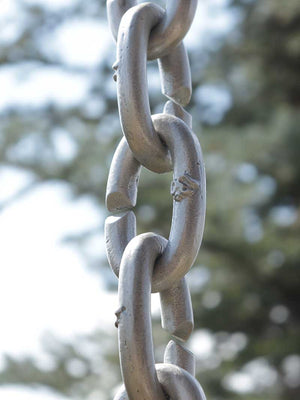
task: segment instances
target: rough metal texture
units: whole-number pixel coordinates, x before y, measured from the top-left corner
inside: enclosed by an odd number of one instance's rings
[[[163,18],[165,11],[160,7],[151,3],[145,3],[134,7],[126,12],[120,24],[118,36],[117,53],[117,60],[114,66],[116,73],[119,109],[122,128],[133,154],[141,163],[152,171],[161,173],[171,170],[171,164],[165,147],[159,139],[152,122],[148,94],[146,56],[151,29]],[[178,104],[184,105],[189,102],[191,95],[191,79],[188,58],[183,44],[181,43],[168,54],[159,61],[163,94]]]
[[[166,9],[161,18],[151,33],[149,40],[149,45],[147,55],[149,59],[156,59],[170,53],[171,50],[179,44],[186,34],[190,27],[194,17],[197,5],[197,0],[167,0]],[[107,0],[107,11],[109,24],[114,38],[117,40],[119,27],[123,15],[137,4],[137,0]]]
[[[190,294],[185,278],[182,278],[178,284],[171,288],[160,292],[161,311],[162,327],[172,335],[180,340],[184,341],[188,339],[193,331],[194,325],[193,315]]]
[[[204,164],[200,145],[192,130],[192,118],[182,107],[189,102],[191,95],[191,78],[188,58],[182,40],[190,26],[196,10],[197,0],[168,0],[164,9],[153,3],[137,4],[137,0],[107,0],[107,7],[109,23],[114,37],[117,41],[117,60],[113,66],[118,93],[118,102],[121,124],[124,135],[117,148],[112,161],[107,184],[106,203],[108,210],[115,214],[107,218],[105,225],[105,233],[107,256],[112,269],[119,279],[119,307],[116,311],[116,325],[119,335],[119,352],[124,385],[115,396],[115,400],[180,400],[184,399],[205,400],[204,392],[195,378],[195,358],[182,344],[191,336],[193,328],[193,314],[190,295],[185,276],[194,262],[200,247],[204,228],[206,188]],[[172,223],[168,240],[154,233],[148,233],[136,236],[136,220],[133,210],[136,203],[141,165],[159,174],[173,169],[173,179],[170,183],[170,194],[173,198],[173,210]],[[163,364],[155,364],[152,336],[151,311],[151,292],[160,292],[162,327],[174,337],[166,347]],[[149,103],[147,81],[147,59],[158,59],[161,81],[162,93],[168,98],[163,113],[152,116]]]
[[[157,135],[162,138],[167,145],[174,165],[173,170],[173,179],[171,187],[174,196],[172,223],[167,247],[156,263],[152,279],[152,291],[157,292],[172,288],[188,272],[196,257],[201,243],[204,226],[205,214],[205,175],[200,145],[196,137],[185,123],[175,116],[164,114],[153,115],[153,121],[157,131]],[[120,144],[114,157],[109,175],[107,189],[107,199],[111,197],[111,187],[115,198],[119,199],[118,203],[120,211],[127,207],[128,187],[136,197],[136,187],[131,187],[133,181],[137,186],[136,169],[126,168],[128,160],[120,150]],[[134,218],[120,226],[120,219],[109,219],[106,225],[106,241],[108,245],[108,256],[113,270],[117,270],[113,259],[121,259],[123,250],[119,243],[124,242],[124,237],[133,238],[129,232],[135,232],[136,228],[131,224],[135,224]],[[114,171],[122,171],[117,180]],[[135,158],[131,156],[130,166]]]
[[[118,318],[119,348],[123,379],[130,400],[150,399],[165,400],[165,398],[156,375],[153,346],[151,334],[151,284],[153,267],[156,259],[162,252],[166,244],[166,240],[152,233],[148,233],[135,237],[126,247],[121,263],[119,281],[119,300],[120,308],[124,310]]]
[[[188,372],[193,376],[195,375],[195,358],[193,354],[188,350],[183,347],[182,344],[178,343],[173,340],[171,340],[168,344],[165,350],[164,359],[164,363],[176,365],[184,369]]]
[[[141,166],[139,162],[134,158],[132,153],[125,138],[123,137],[116,150],[112,161],[107,185],[106,204],[108,210],[112,212],[120,212],[134,207],[136,203],[137,193],[137,186],[138,184]]]

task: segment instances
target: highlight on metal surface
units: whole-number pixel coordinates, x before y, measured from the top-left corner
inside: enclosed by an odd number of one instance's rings
[[[153,121],[157,131],[169,149],[173,165],[173,178],[171,190],[174,200],[172,221],[168,244],[164,252],[157,261],[152,281],[152,292],[161,291],[172,288],[188,272],[196,257],[202,240],[205,218],[205,202],[206,190],[204,164],[200,145],[197,138],[186,124],[175,116],[164,114],[153,115]],[[107,197],[111,195],[109,189],[114,186],[114,191],[123,199],[133,181],[137,184],[135,177],[136,169],[125,169],[123,153],[117,150],[110,171],[121,170],[122,174],[119,181],[113,173],[109,172]],[[114,235],[109,235],[112,230],[106,230],[106,240],[109,245],[109,253],[112,254],[111,258],[120,258],[120,255],[113,255],[119,248],[118,243],[123,241],[124,229],[114,229]],[[132,232],[137,229],[127,224],[125,228]],[[132,190],[136,195],[136,186]],[[135,224],[135,220],[131,219],[132,223]]]
[[[171,49],[177,46],[185,36],[190,27],[195,15],[197,4],[197,0],[167,0],[166,4],[166,8],[163,12],[160,19],[152,31],[149,40],[148,52],[147,53],[148,59],[157,59],[169,53]],[[120,22],[124,14],[130,9],[137,5],[137,0],[107,0],[107,13],[109,23],[114,39],[117,40]]]
[[[118,95],[118,102],[121,124],[124,135],[117,148],[111,164],[106,191],[106,206],[112,214],[105,221],[105,235],[107,256],[112,270],[119,279],[119,306],[115,312],[116,318],[115,325],[118,329],[121,370],[124,384],[115,396],[114,400],[180,400],[184,399],[205,400],[203,389],[195,378],[195,357],[183,345],[192,333],[194,324],[191,298],[185,275],[194,263],[201,244],[205,220],[206,192],[205,172],[201,148],[198,140],[192,130],[192,117],[183,108],[191,99],[191,77],[188,57],[182,40],[191,24],[196,10],[197,0],[167,0],[165,9],[153,3],[137,4],[137,0],[107,0],[107,10],[110,27],[117,42],[117,59],[113,66]],[[154,233],[146,233],[136,236],[136,219],[133,210],[137,201],[139,177],[142,165],[157,174],[173,170],[173,179],[170,183],[170,195],[173,199],[172,223],[168,239]],[[172,337],[165,350],[163,364],[155,364],[152,336],[151,309],[151,292],[159,292],[160,297],[162,326]],[[162,114],[151,115],[148,95],[147,74],[147,59],[158,59],[162,92],[168,98]]]
[[[163,392],[156,376],[154,354],[152,338],[151,309],[151,287],[152,273],[156,258],[160,255],[166,244],[166,240],[152,233],[147,233],[135,237],[127,246],[121,262],[119,280],[119,305],[125,309],[119,319],[118,327],[120,359],[123,377],[127,393],[130,400],[150,399],[165,400]]]
[[[189,61],[184,44],[181,43],[164,57],[158,59],[158,63],[161,79],[161,85],[162,93],[171,100],[180,105],[186,106],[190,101],[192,93],[192,86]]]
[[[185,278],[182,278],[178,284],[171,288],[160,292],[161,312],[162,327],[170,333],[174,337],[185,342],[190,336],[194,327],[194,323],[192,307],[190,293]]]
[[[122,138],[116,150],[113,158],[111,164],[107,186],[106,195],[106,205],[108,210],[112,212],[120,212],[134,207],[136,203],[137,193],[137,184],[138,184],[141,166],[139,162],[134,158],[132,153],[125,138]],[[130,176],[129,182],[128,180],[128,176]]]
[[[168,344],[165,350],[164,357],[164,363],[176,365],[182,368],[188,372],[193,376],[195,375],[195,357],[193,353],[188,350],[179,343],[173,340],[171,340]]]
[[[158,381],[167,397],[172,400],[181,400],[185,399],[198,400],[206,400],[206,397],[202,388],[198,381],[189,373],[185,370],[176,365],[168,364],[157,364],[155,365]],[[124,386],[122,386],[114,398],[114,400],[132,400],[127,394]],[[163,398],[166,400],[166,397]]]
[[[166,149],[159,139],[152,122],[148,94],[146,54],[150,32],[162,15],[163,9],[151,3],[145,3],[134,7],[125,14],[120,25],[117,48],[117,61],[115,65],[117,79],[118,101],[121,123],[124,134],[135,157],[145,166],[155,172],[165,172],[171,169],[170,160]],[[191,95],[191,80],[189,64],[184,45],[180,44],[167,56],[159,60],[162,88],[165,95],[178,104],[185,105],[189,102]]]
[[[140,163],[155,172],[165,172],[171,170],[171,162],[166,148],[160,140],[152,123],[150,107],[148,95],[147,72],[147,59],[145,55],[147,51],[149,36],[151,30],[157,23],[163,14],[163,9],[155,4],[149,3],[144,3],[130,9],[124,16],[120,24],[117,45],[117,81],[118,103],[122,130],[135,157]]]

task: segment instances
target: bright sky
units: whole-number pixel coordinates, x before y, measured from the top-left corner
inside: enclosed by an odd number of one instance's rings
[[[65,397],[56,393],[53,393],[48,390],[44,388],[36,388],[34,389],[26,387],[17,387],[8,385],[0,388],[0,393],[1,399],[6,400],[67,400],[67,397]]]
[[[2,246],[0,254],[0,310],[1,320],[0,343],[0,370],[1,366],[1,355],[8,353],[18,357],[27,354],[42,355],[40,340],[46,330],[59,337],[71,341],[76,334],[87,333],[100,326],[106,329],[114,329],[114,312],[117,307],[116,293],[107,293],[98,275],[94,275],[86,269],[84,261],[75,249],[61,243],[61,237],[97,227],[99,231],[92,243],[93,251],[103,254],[104,248],[101,229],[103,221],[98,209],[88,197],[75,202],[70,202],[68,186],[60,184],[46,184],[40,186],[0,212],[0,242]],[[86,18],[72,19],[60,26],[51,36],[38,38],[41,49],[48,55],[52,55],[69,65],[82,68],[83,72],[71,72],[55,67],[47,67],[31,62],[0,68],[0,112],[12,105],[38,107],[50,101],[61,107],[67,107],[84,102],[88,94],[90,85],[88,70],[97,67],[106,52],[113,52],[114,46],[109,30],[104,22]],[[221,35],[232,29],[238,17],[224,10],[227,0],[206,0],[199,3],[193,26],[185,41],[188,47],[204,46],[209,39],[213,43],[216,36]],[[0,0],[0,23],[2,27],[0,42],[11,43],[19,36],[26,22],[17,0]],[[7,199],[31,180],[31,175],[11,168],[0,168],[0,203]],[[7,400],[65,400],[62,396],[39,389],[11,387],[0,387],[0,398]],[[79,0],[22,0],[28,4],[37,4],[55,11],[74,6]],[[200,356],[206,357],[213,347],[212,340],[208,332],[200,332],[202,344]],[[230,100],[223,96],[226,108]],[[154,309],[158,308],[158,299],[156,295]],[[190,345],[197,351],[195,339]]]
[[[67,340],[76,332],[88,333],[98,326],[113,326],[113,311],[117,304],[115,295],[104,291],[99,277],[86,271],[83,260],[75,249],[60,242],[65,235],[83,231],[92,228],[99,228],[98,251],[103,253],[103,238],[101,233],[102,220],[96,207],[89,198],[72,203],[68,199],[69,192],[67,186],[50,184],[41,186],[9,207],[5,208],[0,217],[0,242],[6,244],[2,248],[0,258],[1,271],[0,290],[0,305],[2,324],[1,332],[0,351],[16,355],[33,351],[37,353],[40,351],[38,344],[41,333],[45,330],[54,332]],[[17,171],[1,169],[0,180],[17,182]],[[103,308],[99,314],[99,304],[104,302],[110,306]]]

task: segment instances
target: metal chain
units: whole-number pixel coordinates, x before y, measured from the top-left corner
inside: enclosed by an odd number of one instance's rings
[[[107,0],[108,18],[112,33],[117,42],[117,60],[113,67],[115,71],[114,78],[117,82],[118,104],[121,124],[124,135],[115,152],[110,169],[107,186],[106,203],[108,210],[114,214],[107,218],[105,224],[106,249],[110,266],[119,279],[119,308],[116,312],[121,368],[124,384],[113,400],[180,400],[185,399],[205,400],[204,392],[195,377],[195,362],[193,354],[182,345],[190,336],[194,327],[191,299],[185,276],[195,260],[202,240],[205,216],[205,202],[206,190],[204,165],[200,144],[191,129],[192,122],[191,117],[183,108],[189,102],[191,95],[191,80],[189,62],[182,40],[190,27],[196,10],[197,0],[167,0],[166,10],[153,3],[137,4],[136,0]],[[133,210],[136,202],[141,165],[158,174],[173,170],[171,189],[173,204],[172,224],[168,240],[154,233],[147,233],[136,236],[136,219]],[[162,326],[175,338],[166,346],[163,364],[155,364],[152,335],[151,312],[151,292],[160,292]],[[147,59],[158,59],[163,94],[169,99],[162,114],[151,115],[148,95],[147,76]]]

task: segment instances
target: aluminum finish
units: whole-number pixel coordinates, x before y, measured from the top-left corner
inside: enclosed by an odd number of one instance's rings
[[[153,59],[160,58],[169,53],[170,49],[176,47],[185,36],[191,25],[196,11],[198,0],[167,0],[166,7],[166,12],[164,18],[159,25],[156,26],[151,33],[148,50],[148,59]]]
[[[174,199],[173,204],[173,212],[171,229],[167,246],[161,257],[157,260],[152,282],[152,292],[159,292],[172,288],[181,280],[191,267],[197,255],[202,239],[205,219],[206,187],[204,165],[201,149],[198,139],[184,122],[175,116],[164,114],[153,115],[153,121],[159,135],[169,148],[173,165],[173,179],[171,191]],[[113,179],[115,189],[114,193],[119,193],[120,198],[126,198],[127,189],[134,180],[135,175],[131,175],[132,169],[123,169],[123,151],[117,151],[110,170],[122,171],[122,179],[114,180],[115,174],[109,173],[108,188],[113,187],[109,179]],[[110,230],[106,230],[106,241],[111,244],[109,252],[112,259],[121,259],[119,243],[123,240],[124,231],[110,225]],[[137,230],[128,223],[125,228],[131,232]],[[136,197],[136,186],[134,192]]]
[[[112,160],[107,184],[106,197],[106,206],[109,211],[114,212],[120,212],[134,207],[136,203],[137,193],[137,187],[139,179],[141,166],[139,162],[134,157],[125,138],[122,138],[116,150]],[[130,177],[128,181],[128,176]]]
[[[106,207],[111,212],[120,212],[132,208],[136,205],[137,193],[137,189],[140,173],[140,164],[134,157],[129,147],[126,139],[122,138],[116,150],[111,163],[106,191]],[[177,104],[169,100],[165,105],[164,109],[164,113],[176,116],[186,123],[191,129],[192,125],[192,118],[190,114],[184,110],[184,108]]]
[[[160,293],[162,327],[172,335],[180,340],[184,341],[188,339],[193,329],[193,313],[190,295],[185,278],[177,285]],[[106,252],[111,267],[116,276],[119,277],[120,266],[123,254],[127,245],[136,234],[135,229],[135,214],[131,211],[118,215],[108,217],[105,222]],[[165,241],[165,246],[167,245],[167,241]]]
[[[185,278],[183,278],[177,285],[160,293],[162,327],[172,335],[180,340],[185,341],[189,338],[194,326],[193,319],[193,314],[190,295]],[[136,222],[134,213],[131,211],[117,215],[108,217],[105,222],[106,252],[111,267],[116,276],[119,277],[120,266],[123,254],[127,245],[136,234]],[[166,240],[165,245],[168,245]]]
[[[164,57],[158,59],[158,63],[161,80],[161,89],[163,94],[168,98],[176,103],[184,106],[188,104],[190,101],[192,93],[192,86],[189,61],[186,49],[183,43],[181,43]]]
[[[162,291],[160,293],[161,311],[162,327],[166,330],[173,336],[178,339],[184,341],[188,340],[194,328],[194,323],[192,307],[190,293],[187,284],[186,279],[182,278],[178,284],[168,290]]]
[[[165,397],[164,400],[168,399],[173,400],[206,400],[206,397],[202,388],[198,381],[188,372],[182,368],[171,364],[167,364],[156,364],[155,367],[157,375],[158,380],[162,388],[168,397]],[[132,400],[127,394],[123,385],[114,398],[114,400]],[[153,400],[157,400],[154,397]]]
[[[157,235],[150,233],[137,236],[129,242],[126,248],[121,262],[119,280],[119,310],[116,312],[119,338],[119,350],[122,374],[126,389],[130,400],[153,399],[166,400],[156,375],[152,337],[151,308],[151,289],[152,273],[156,258],[162,253],[166,244],[166,240]]]
[[[133,208],[136,204],[139,177],[140,173],[140,165],[133,155],[129,147],[125,138],[122,138],[115,152],[111,165],[109,173],[106,191],[106,205],[108,210],[112,212],[119,213]],[[119,269],[122,256],[126,246],[129,242],[136,234],[136,220],[133,212],[127,212],[114,216],[108,217],[105,222],[105,233],[107,254],[110,266],[117,277],[119,276]],[[165,104],[164,113],[174,115],[181,119],[190,127],[192,126],[192,116],[187,112],[178,104],[169,101]]]
[[[148,95],[147,72],[147,60],[146,56],[150,31],[162,17],[164,12],[162,8],[150,3],[144,3],[132,8],[126,13],[122,19],[119,30],[117,48],[117,82],[118,102],[121,125],[129,145],[136,159],[143,165],[155,172],[165,172],[171,170],[171,161],[167,149],[160,140],[153,126]]]
[[[171,101],[167,101],[165,104],[163,112],[164,114],[168,114],[173,115],[179,118],[184,122],[185,122],[190,129],[192,129],[192,116],[181,106]]]
[[[193,329],[193,314],[189,289],[184,275],[192,265],[201,244],[205,214],[205,173],[200,144],[192,131],[192,118],[182,107],[189,102],[191,95],[191,78],[187,53],[181,41],[192,21],[198,0],[167,0],[166,10],[152,3],[137,4],[136,0],[108,0],[107,9],[110,24],[114,37],[118,36],[117,43],[117,60],[113,67],[116,71],[114,77],[118,86],[118,103],[122,128],[125,136],[119,144],[113,159],[107,184],[106,203],[108,210],[115,214],[107,218],[105,226],[106,249],[109,262],[119,281],[119,307],[115,314],[119,337],[119,350],[124,386],[116,393],[115,400],[180,400],[184,399],[205,400],[205,396],[201,387],[194,377],[195,369],[195,358],[181,343],[188,339]],[[162,173],[174,169],[170,192],[173,197],[173,212],[171,229],[168,240],[154,233],[146,233],[136,237],[136,218],[132,210],[136,203],[141,164],[154,172]],[[164,364],[155,365],[151,321],[151,292],[160,291],[162,325],[176,340],[169,341],[164,353]],[[170,99],[165,105],[163,114],[151,116],[147,83],[147,59],[158,58],[161,79],[162,93]]]
[[[122,258],[125,249],[130,240],[136,236],[136,220],[134,212],[131,211],[111,216],[106,218],[105,225],[105,231],[106,251],[108,260],[113,272],[115,273],[116,277],[119,277],[119,271]]]
[[[195,376],[195,357],[192,352],[183,347],[180,343],[171,340],[168,344],[165,350],[164,357],[164,363],[176,365],[184,369],[189,372],[193,376]]]
[[[114,39],[117,41],[118,32],[120,23],[123,16],[126,12],[127,10],[131,8],[137,4],[137,0],[107,0],[106,4],[107,8],[107,14],[109,26],[112,33]]]
[[[177,366],[165,364],[155,366],[152,336],[151,311],[151,285],[153,269],[156,258],[163,252],[166,243],[165,239],[152,233],[147,233],[135,237],[127,246],[124,252],[120,268],[119,285],[119,308],[116,313],[119,338],[119,350],[123,377],[127,394],[130,400],[151,399],[165,400],[164,391],[174,400],[182,398],[205,399],[200,385],[190,373]],[[171,342],[169,354],[175,354],[179,362],[191,369],[191,361],[187,354],[179,350]]]
[[[201,386],[197,380],[189,373],[185,370],[177,366],[170,364],[156,364],[156,370],[158,379],[161,386],[170,399],[175,400],[206,400],[204,392]]]
[[[163,114],[153,116],[154,126],[160,137],[166,144],[170,152],[173,164],[173,181],[171,187],[171,192],[173,196],[173,208],[172,223],[167,247],[161,257],[157,260],[152,283],[156,290],[161,291],[174,286],[188,271],[194,262],[199,250],[201,243],[203,234],[205,219],[206,197],[206,184],[204,164],[200,144],[197,138],[185,123],[175,116]]]
[[[161,173],[171,170],[171,165],[167,150],[159,139],[152,122],[148,95],[147,72],[147,61],[145,56],[147,49],[150,31],[164,11],[159,7],[150,3],[144,3],[130,9],[124,16],[120,25],[117,49],[117,60],[114,66],[117,78],[118,102],[122,129],[135,158],[152,171]],[[159,62],[162,79],[162,89],[166,96],[178,103],[184,105],[189,102],[191,94],[191,81],[189,64],[184,45],[180,44],[174,51]],[[130,98],[130,103],[126,100]]]
[[[197,0],[167,0],[166,6],[166,10],[152,31],[149,39],[148,54],[148,60],[160,58],[168,53],[179,44],[186,34],[190,27],[196,11],[197,5]],[[109,24],[114,38],[117,40],[118,32],[120,23],[123,16],[129,9],[137,5],[137,0],[107,0],[107,11]]]
[[[190,99],[192,91],[192,87],[190,74],[189,61],[184,45],[178,41],[178,44],[172,48],[164,49],[165,56],[160,56],[158,62],[161,78],[162,93],[166,96],[179,104],[186,105]],[[168,3],[166,13],[162,8],[163,16],[161,20],[150,33],[150,42],[154,30],[156,32],[161,31],[163,35],[159,40],[164,46],[168,45],[168,40],[176,38],[162,32],[166,30],[178,34],[182,32],[178,39],[184,32],[181,25],[177,23],[179,16],[183,17],[183,12],[189,16],[189,17],[180,21],[188,22],[190,17],[193,16],[195,12],[194,10],[197,2],[189,0],[184,2],[176,0]],[[116,39],[122,17],[126,11],[136,5],[137,1],[117,1],[113,0],[107,2],[108,19],[113,35]],[[113,66],[114,70],[118,68],[118,61]],[[113,76],[117,81],[117,73]],[[189,28],[186,25],[184,29]],[[177,43],[177,39],[174,41]]]

